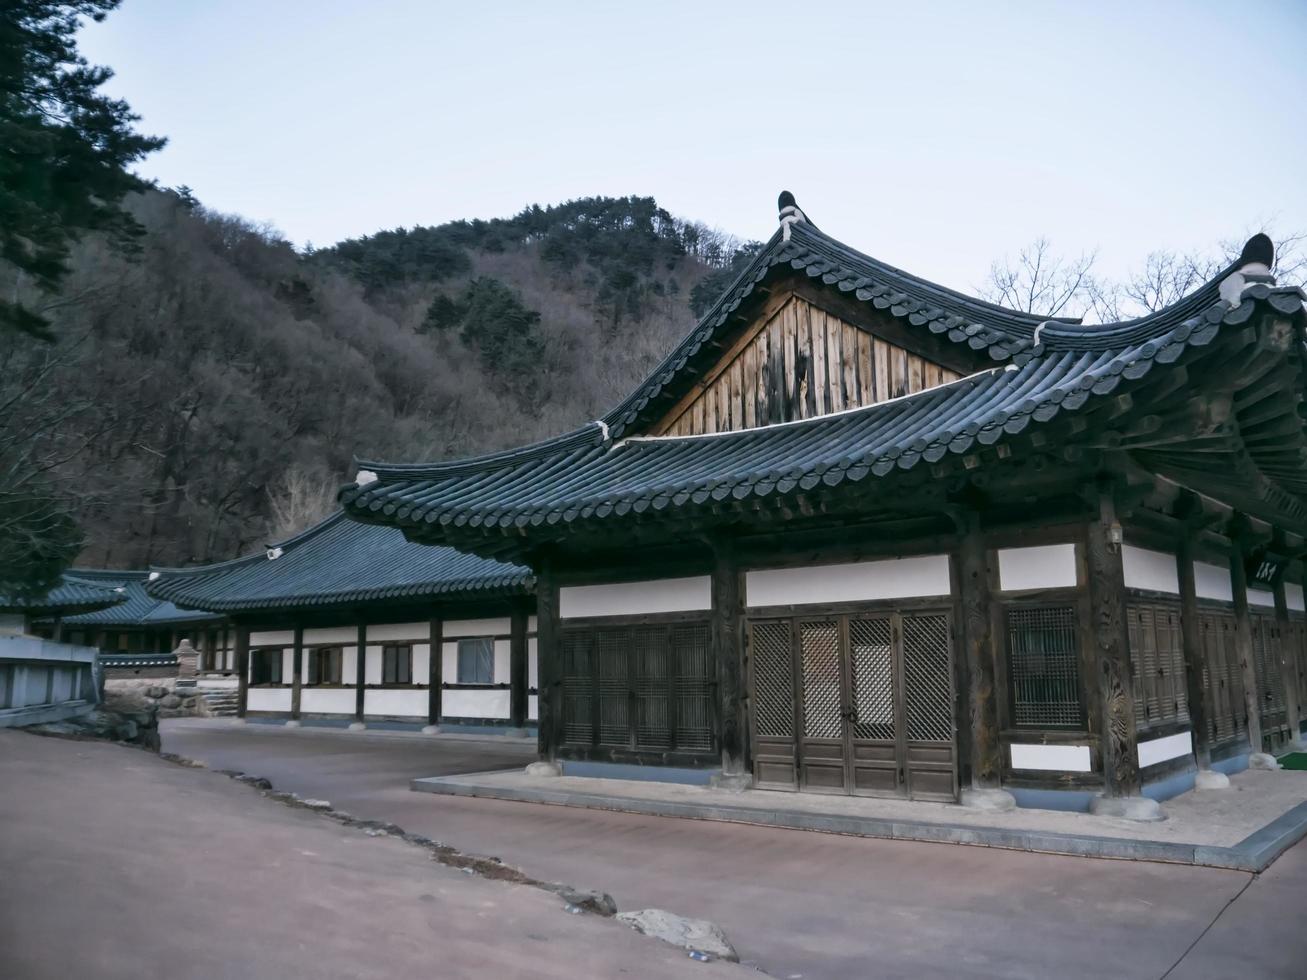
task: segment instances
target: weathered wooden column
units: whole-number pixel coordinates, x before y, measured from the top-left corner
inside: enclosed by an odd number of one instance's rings
[[[1100,746],[1105,792],[1091,803],[1091,812],[1144,820],[1160,819],[1160,809],[1154,801],[1142,796],[1138,758],[1122,552],[1122,530],[1115,513],[1115,502],[1110,491],[1100,492],[1098,516],[1087,524],[1086,547],[1092,652],[1101,705]]]
[[[302,687],[303,675],[303,628],[296,624],[293,634],[292,686],[291,697],[291,716],[285,727],[299,727],[301,714]]]
[[[545,560],[540,563],[536,577],[537,619],[538,723],[538,743],[540,758],[545,764],[556,764],[563,733],[563,686],[562,641],[560,623],[559,589],[552,562]],[[537,772],[544,772],[546,768],[542,767]]]
[[[1277,652],[1284,691],[1285,710],[1290,742],[1297,742],[1300,737],[1301,706],[1299,700],[1296,665],[1297,653],[1292,635],[1293,631],[1288,610],[1284,576],[1282,572],[1275,580],[1273,587],[1277,633]]]
[[[1015,799],[1001,788],[1002,761],[996,675],[996,655],[992,614],[991,570],[978,512],[968,511],[965,516],[965,525],[955,557],[957,566],[956,585],[958,589],[965,674],[967,682],[967,715],[969,728],[965,739],[969,746],[970,786],[962,789],[961,801],[964,805],[988,809],[1007,809],[1015,806]]]
[[[514,603],[510,616],[510,725],[515,733],[525,734],[528,715],[529,660],[527,631],[528,623],[528,611],[519,603]]]
[[[429,624],[428,685],[428,700],[427,723],[422,731],[428,734],[438,734],[443,712],[443,620],[438,617],[431,617]]]
[[[367,636],[367,630],[365,622],[358,622],[356,635],[355,706],[354,719],[349,726],[350,730],[365,730],[366,664]]]
[[[1182,654],[1184,659],[1187,703],[1191,724],[1191,734],[1196,767],[1201,773],[1211,770],[1210,735],[1208,693],[1203,686],[1204,652],[1201,636],[1201,626],[1197,603],[1192,533],[1186,530],[1178,542],[1176,559],[1180,601]]]
[[[1247,593],[1247,581],[1241,519],[1236,518],[1231,529],[1231,545],[1229,564],[1236,630],[1235,634],[1236,648],[1244,691],[1248,738],[1251,752],[1250,765],[1254,765],[1252,757],[1264,756],[1261,720],[1261,700],[1257,680],[1251,621]]]
[[[234,652],[235,668],[238,673],[238,716],[243,718],[247,715],[250,660],[249,639],[249,630],[247,626],[238,623],[235,627],[235,647]]]
[[[717,667],[717,712],[720,736],[722,771],[715,784],[728,789],[743,790],[751,785],[747,722],[747,707],[745,615],[745,586],[744,577],[730,542],[719,541],[714,543],[711,582],[711,609],[712,641]]]

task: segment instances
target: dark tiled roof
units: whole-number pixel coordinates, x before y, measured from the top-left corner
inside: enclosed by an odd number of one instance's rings
[[[459,552],[452,548],[424,546],[408,542],[398,530],[353,522],[340,512],[279,545],[281,554],[272,560],[264,552],[223,563],[188,569],[162,569],[147,585],[150,594],[186,607],[233,612],[334,605],[383,600],[464,598],[525,593],[533,583],[528,569]]]
[[[72,625],[88,626],[127,627],[161,626],[173,623],[215,620],[222,617],[201,611],[180,609],[171,603],[148,595],[145,588],[149,572],[137,570],[87,569],[72,569],[66,574],[69,578],[86,582],[103,589],[113,589],[122,601],[111,607],[67,618],[65,622]]]
[[[111,589],[75,579],[65,575],[60,584],[44,595],[34,599],[0,596],[0,611],[24,613],[30,615],[57,615],[63,613],[104,609],[123,602],[123,597]]]
[[[995,314],[983,330],[1003,331],[1002,340],[985,335],[992,355],[1007,358],[1007,363],[947,385],[881,404],[804,421],[707,436],[611,440],[618,413],[561,438],[517,451],[448,464],[400,465],[360,462],[360,467],[377,475],[375,482],[344,487],[340,500],[355,519],[399,526],[416,539],[430,541],[468,540],[476,534],[549,534],[549,526],[708,508],[736,501],[766,500],[886,475],[1013,438],[1027,430],[1102,407],[1109,395],[1144,387],[1146,377],[1159,368],[1201,357],[1217,338],[1229,337],[1231,345],[1248,343],[1243,328],[1259,310],[1273,310],[1303,323],[1303,291],[1255,281],[1243,288],[1238,306],[1219,296],[1223,275],[1169,309],[1134,321],[1091,327],[1066,322],[1035,324],[1015,314],[1005,320]],[[1291,434],[1249,453],[1262,468],[1255,496],[1300,521],[1307,512],[1299,496],[1307,491],[1307,441],[1295,414]],[[923,329],[959,330],[965,340],[974,322],[951,321],[965,309],[947,295],[928,308],[912,309],[918,298],[890,298],[908,318],[919,314]],[[1158,453],[1159,471],[1199,465],[1177,446]],[[856,290],[878,288],[849,284],[841,267],[823,273],[819,264],[809,275],[836,276],[831,284]],[[795,230],[790,246],[811,249],[813,235]],[[1200,456],[1209,472],[1222,461]]]

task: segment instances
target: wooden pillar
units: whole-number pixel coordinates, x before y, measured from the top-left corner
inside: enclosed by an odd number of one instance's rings
[[[1180,598],[1182,652],[1184,660],[1187,700],[1191,726],[1195,762],[1198,770],[1209,770],[1211,766],[1209,720],[1211,708],[1208,702],[1209,695],[1202,682],[1205,660],[1197,602],[1194,566],[1194,551],[1191,533],[1185,532],[1178,544],[1176,559]]]
[[[250,660],[249,637],[249,628],[242,624],[237,624],[235,630],[235,667],[238,673],[238,714],[241,718],[247,715]]]
[[[291,720],[297,721],[301,718],[303,641],[303,628],[297,625],[294,629],[293,642],[292,684],[291,703]]]
[[[63,628],[63,619],[61,615],[56,615],[53,622],[51,639],[55,642],[62,642]]]
[[[1241,541],[1236,532],[1233,536],[1229,562],[1236,629],[1236,649],[1244,691],[1247,717],[1247,732],[1251,753],[1262,753],[1261,700],[1257,681],[1250,614],[1248,604],[1245,559]]]
[[[1280,574],[1274,582],[1273,591],[1277,629],[1277,653],[1284,692],[1286,719],[1290,741],[1298,741],[1301,711],[1297,687],[1296,654],[1286,597],[1284,575]]]
[[[510,726],[515,729],[525,729],[529,712],[528,706],[529,662],[527,630],[528,626],[528,613],[525,607],[519,603],[515,603],[510,616]]]
[[[1101,706],[1100,745],[1104,779],[1104,797],[1140,796],[1141,782],[1138,761],[1131,664],[1129,652],[1122,550],[1121,528],[1115,517],[1115,503],[1109,492],[1100,493],[1099,516],[1087,525],[1086,547],[1091,625],[1092,661],[1097,679]]]
[[[361,622],[357,625],[356,646],[356,661],[355,684],[356,682],[354,720],[356,724],[363,724],[365,711],[366,676],[367,628],[365,622]]]
[[[969,761],[972,788],[995,789],[1000,787],[1002,765],[998,703],[996,688],[996,653],[993,631],[992,602],[988,553],[979,524],[979,515],[972,512],[967,515],[967,526],[957,550],[957,585],[959,592],[964,661],[968,695],[967,702]]]
[[[443,694],[443,620],[434,616],[429,623],[428,688],[428,702],[427,723],[429,727],[439,726],[443,712],[442,698]]]
[[[563,734],[562,687],[562,648],[559,609],[559,591],[551,561],[542,561],[536,575],[537,624],[538,714],[538,743],[541,760],[556,761]]]
[[[714,546],[711,591],[712,639],[717,666],[718,690],[717,706],[723,777],[745,777],[749,772],[750,749],[747,736],[747,698],[744,625],[745,589],[743,574],[729,543],[719,543]]]

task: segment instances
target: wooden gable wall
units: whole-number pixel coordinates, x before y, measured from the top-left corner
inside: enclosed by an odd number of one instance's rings
[[[651,432],[656,435],[681,436],[736,430],[813,417],[880,402],[958,379],[961,375],[830,314],[801,296],[792,295],[738,340],[685,398]]]

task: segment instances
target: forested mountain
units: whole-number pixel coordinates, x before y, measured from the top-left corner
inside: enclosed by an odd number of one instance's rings
[[[429,460],[482,452],[553,434],[601,415],[628,391],[682,335],[748,249],[728,236],[672,217],[650,198],[586,199],[551,207],[531,206],[513,218],[386,231],[303,255],[268,229],[207,210],[182,189],[136,194],[126,205],[145,230],[135,256],[91,235],[75,247],[61,297],[44,309],[57,340],[52,346],[10,335],[0,351],[0,401],[13,412],[7,424],[44,433],[39,459],[59,462],[51,471],[58,487],[75,498],[75,515],[87,535],[81,563],[122,567],[224,559],[304,525],[333,505],[335,487],[350,475],[351,456]]]

